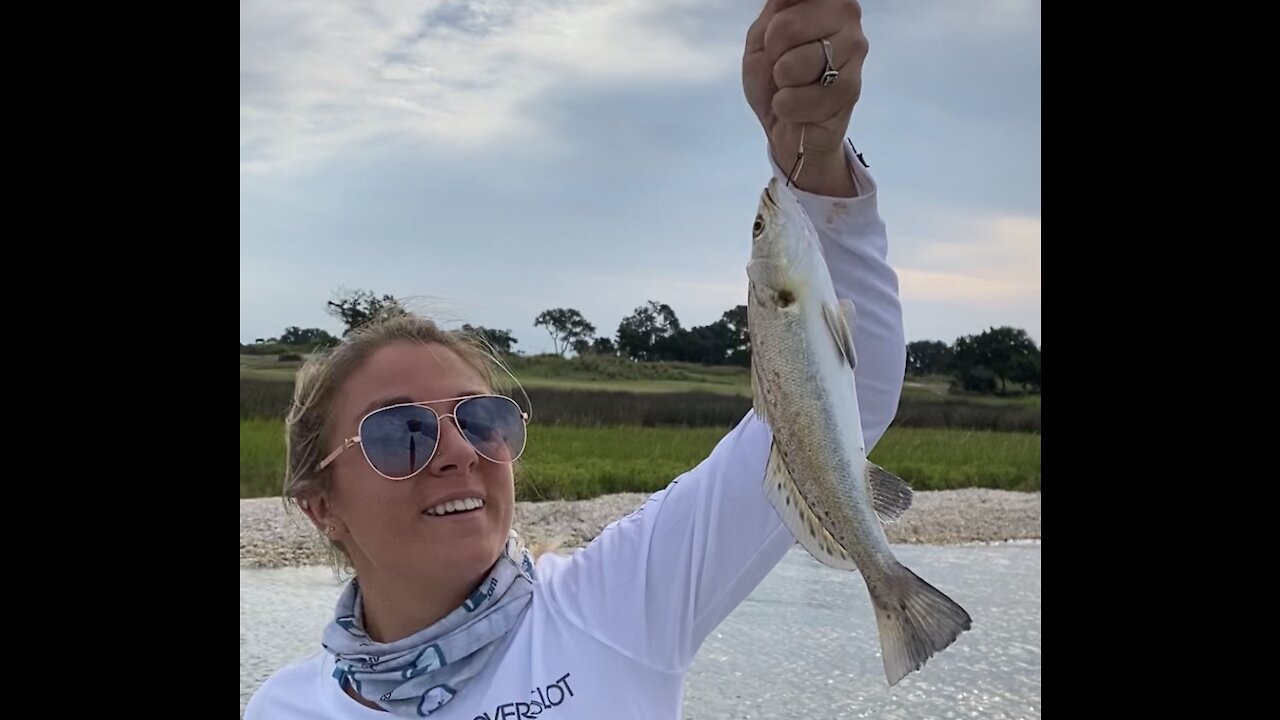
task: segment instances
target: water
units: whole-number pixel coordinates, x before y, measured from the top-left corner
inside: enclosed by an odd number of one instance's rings
[[[894,546],[899,559],[965,607],[975,622],[972,630],[892,689],[886,684],[874,618],[862,578],[823,567],[800,549],[795,548],[705,642],[693,664],[686,688],[685,719],[692,720],[736,718],[982,718],[991,720],[1041,718],[1041,544],[1037,542],[981,546]],[[313,652],[339,591],[330,570],[320,568],[240,569],[240,712],[261,682],[279,666]]]

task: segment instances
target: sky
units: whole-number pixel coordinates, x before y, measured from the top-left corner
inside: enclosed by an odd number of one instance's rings
[[[553,340],[533,319],[547,308],[576,307],[605,336],[613,336],[621,319],[651,299],[671,305],[684,327],[711,323],[745,299],[751,228],[763,186],[772,173],[764,132],[745,100],[740,73],[745,35],[763,0],[240,0],[240,342],[278,336],[289,326],[344,329],[324,308],[340,291],[359,289],[393,295],[453,328],[463,323],[510,330],[524,353],[550,352]],[[889,235],[889,260],[899,275],[907,340],[946,341],[1011,324],[1041,343],[1041,3],[1019,0],[864,0],[862,24],[870,49],[848,134],[879,185],[879,208]]]

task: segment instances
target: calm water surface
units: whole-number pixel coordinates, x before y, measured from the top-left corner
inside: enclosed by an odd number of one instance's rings
[[[861,577],[824,568],[797,546],[701,647],[688,679],[684,717],[690,720],[737,718],[988,718],[992,720],[1041,717],[1041,543],[1037,542],[970,546],[894,546],[900,560],[963,605],[974,619],[974,628],[892,689],[885,681],[874,617]],[[253,692],[269,674],[283,664],[314,652],[339,590],[331,571],[322,568],[240,569],[240,713]]]

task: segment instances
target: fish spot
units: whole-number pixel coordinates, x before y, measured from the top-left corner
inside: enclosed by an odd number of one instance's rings
[[[791,502],[791,500],[790,496],[787,496],[786,501],[786,505],[789,506],[790,506]]]
[[[778,290],[777,297],[777,301],[780,307],[786,308],[795,302],[795,295],[791,290],[787,289]]]

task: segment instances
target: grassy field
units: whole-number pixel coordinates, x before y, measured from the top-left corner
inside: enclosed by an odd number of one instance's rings
[[[636,384],[674,381],[617,381],[622,391],[606,391],[599,388],[575,389],[526,383],[526,391],[532,403],[534,420],[539,424],[587,426],[632,424],[646,426],[669,426],[730,428],[751,409],[751,397],[732,393],[706,392],[632,392]],[[1018,432],[1040,432],[1041,408],[1037,405],[1010,403],[998,404],[978,402],[962,397],[926,397],[904,393],[894,423],[903,427],[956,428]],[[291,401],[292,384],[273,379],[241,376],[240,418],[266,417],[283,418]],[[513,396],[523,404],[525,399],[517,393]]]
[[[617,358],[576,358],[568,360],[545,356],[531,357],[513,356],[506,359],[513,372],[525,388],[631,392],[644,393],[701,392],[751,397],[750,380],[746,368],[703,366],[685,363],[634,363]],[[280,361],[274,356],[241,355],[240,379],[292,381],[300,363],[296,361]]]
[[[522,462],[518,495],[521,500],[580,499],[616,492],[653,492],[705,458],[727,431],[720,428],[679,429],[630,426],[598,427],[532,426],[530,444]],[[1041,478],[1041,438],[1038,434],[893,427],[873,452],[871,459],[896,473],[918,490],[982,487],[1038,492]],[[241,498],[279,495],[284,459],[283,424],[279,419],[241,419]]]
[[[705,458],[718,440],[748,412],[752,404],[749,377],[746,368],[701,366],[681,363],[634,363],[614,358],[515,357],[508,360],[532,400],[534,423],[530,448],[521,462],[520,499],[589,498],[603,493],[657,490]],[[951,394],[947,377],[908,378],[893,426],[871,458],[900,475],[918,489],[985,487],[1021,490],[1040,490],[1040,395],[982,396]],[[241,498],[278,495],[284,462],[282,418],[290,402],[298,360],[280,361],[276,355],[240,355]]]
[[[702,366],[688,363],[632,362],[616,358],[593,357],[564,359],[545,356],[528,357],[510,356],[507,361],[513,372],[526,388],[633,392],[637,393],[702,392],[751,397],[749,372],[747,368],[730,366]],[[903,388],[903,398],[921,402],[940,401],[963,402],[1001,407],[1018,406],[1039,408],[1041,395],[1037,394],[1018,394],[1006,396],[991,396],[952,393],[949,388],[950,378],[946,376],[928,376],[923,378],[909,377]],[[246,379],[292,381],[300,363],[293,360],[281,362],[274,356],[240,355],[240,378]]]
[[[750,398],[751,392],[749,384],[679,380],[642,379],[636,380],[593,378],[560,378],[517,375],[525,389],[578,390],[596,392],[624,392],[649,394],[700,392]],[[297,369],[292,367],[241,367],[240,380],[245,380],[292,383]]]
[[[950,378],[945,376],[934,376],[925,378],[910,378],[905,381],[902,391],[903,398],[920,401],[945,401],[954,402],[958,401],[998,407],[1041,407],[1041,394],[1012,394],[1005,396],[995,396],[972,393],[954,393],[949,390]]]

